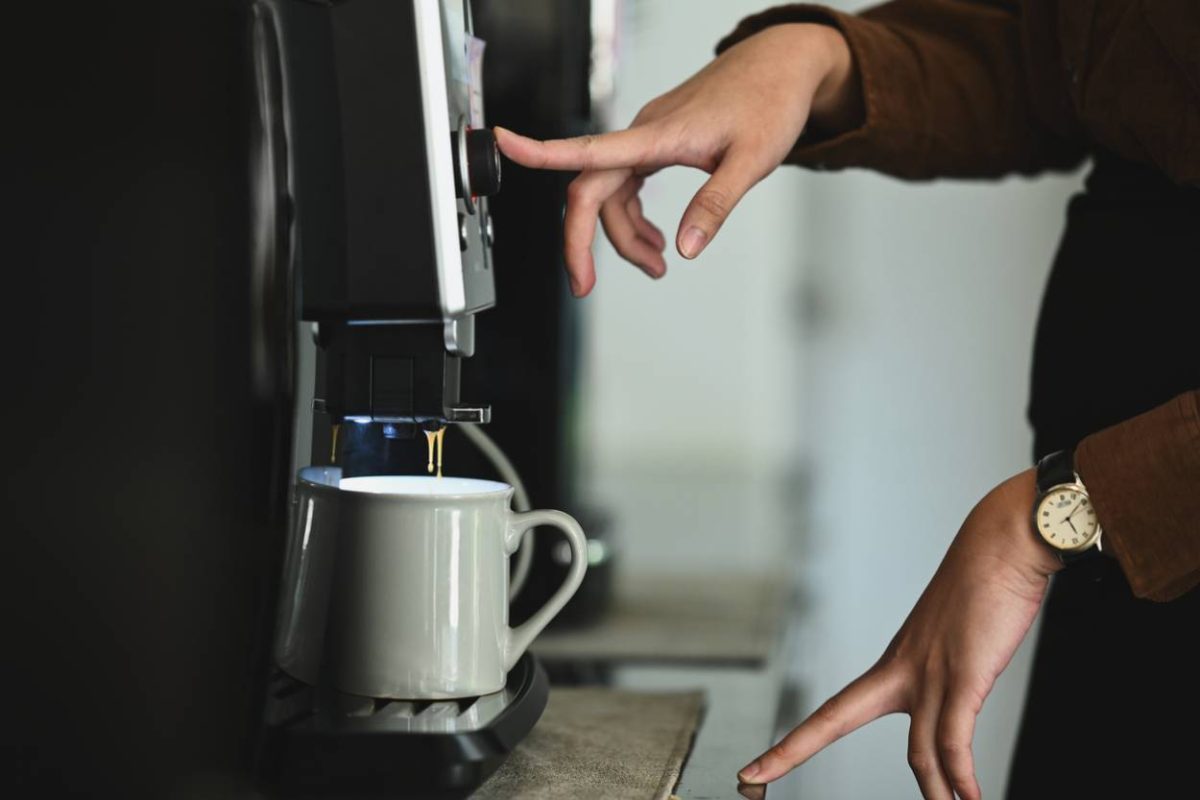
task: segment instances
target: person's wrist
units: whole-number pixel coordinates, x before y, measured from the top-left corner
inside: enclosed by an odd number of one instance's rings
[[[824,70],[813,97],[810,113],[810,124],[827,137],[862,126],[865,118],[865,111],[861,94],[860,80],[851,49],[843,33],[832,25],[810,24],[803,26],[810,29],[807,33],[823,54]]]
[[[817,129],[820,136],[829,136],[861,125],[865,116],[857,72],[849,46],[841,32],[833,26],[819,23],[783,23],[765,27],[737,46],[753,41],[772,56],[772,69],[787,76],[790,85],[796,92],[809,93],[808,128]]]

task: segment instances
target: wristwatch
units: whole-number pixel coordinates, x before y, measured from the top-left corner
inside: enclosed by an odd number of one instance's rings
[[[1038,493],[1033,512],[1034,527],[1042,539],[1058,556],[1065,566],[1098,557],[1101,553],[1102,530],[1086,488],[1074,469],[1073,448],[1048,454],[1038,462],[1036,484]]]

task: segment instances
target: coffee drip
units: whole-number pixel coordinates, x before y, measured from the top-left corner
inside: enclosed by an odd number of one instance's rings
[[[382,434],[372,430],[375,426],[356,425],[348,428],[341,424],[333,424],[331,428],[329,464],[346,468],[352,476],[375,474],[399,474],[410,470],[406,465],[417,454],[406,446],[392,450],[388,443],[408,441],[390,436],[389,426],[383,426]],[[446,428],[443,424],[440,428],[424,430],[427,442],[427,457],[426,472],[439,478],[443,477],[443,453]]]
[[[427,472],[431,474],[434,473],[435,465],[435,450],[436,452],[436,476],[439,478],[443,477],[443,456],[444,438],[446,427],[443,426],[435,430],[429,430],[425,431],[428,445],[428,455]]]

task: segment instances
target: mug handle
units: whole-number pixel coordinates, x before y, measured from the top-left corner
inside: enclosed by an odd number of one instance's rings
[[[519,627],[507,629],[504,654],[505,672],[510,671],[534,640],[575,594],[581,584],[587,568],[587,539],[579,523],[566,513],[552,510],[537,510],[526,512],[511,512],[505,542],[505,553],[510,556],[516,551],[525,532],[533,527],[545,525],[556,527],[565,534],[571,549],[571,564],[564,582],[541,608]]]

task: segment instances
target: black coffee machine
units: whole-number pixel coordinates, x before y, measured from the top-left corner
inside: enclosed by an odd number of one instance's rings
[[[302,332],[297,341],[296,423],[299,454],[309,433],[318,465],[329,459],[347,476],[418,473],[427,464],[427,437],[449,425],[490,423],[490,405],[462,401],[462,366],[476,351],[476,315],[496,304],[492,246],[496,231],[488,203],[501,189],[500,151],[484,120],[483,41],[474,36],[470,6],[458,0],[355,0],[334,5],[300,0],[265,0],[254,5],[254,48],[260,116],[256,229],[262,273],[296,281]],[[276,674],[267,701],[267,731],[263,769],[271,783],[288,796],[464,797],[489,775],[536,722],[547,700],[547,679],[529,653],[510,674],[508,687],[493,696],[433,703],[345,695],[314,675]],[[298,527],[291,536],[288,553],[304,551]],[[303,559],[288,557],[286,569],[303,569]],[[285,574],[284,593],[301,583]]]
[[[280,78],[282,86],[322,86],[326,73],[348,83],[350,69],[392,76],[386,84],[354,74],[352,88],[324,98],[305,93],[292,105],[302,152],[294,153],[293,191],[316,187],[315,198],[293,213],[302,241],[305,320],[314,320],[316,408],[309,425],[307,397],[298,406],[298,428],[313,432],[296,443],[312,464],[338,464],[346,475],[414,472],[428,456],[422,431],[447,422],[489,422],[488,432],[515,464],[534,504],[565,509],[582,521],[592,543],[588,578],[554,625],[588,624],[605,611],[611,595],[615,549],[606,516],[580,498],[576,482],[580,325],[578,303],[569,296],[562,266],[561,214],[569,175],[516,168],[505,173],[503,193],[490,133],[480,129],[485,85],[488,120],[546,139],[578,135],[592,131],[590,2],[515,0],[506,4],[442,2],[446,31],[464,24],[474,35],[443,33],[451,118],[469,130],[451,135],[451,162],[460,202],[446,217],[457,216],[463,249],[461,270],[448,240],[442,251],[427,233],[424,206],[437,198],[420,196],[400,177],[437,160],[420,146],[441,134],[421,128],[422,118],[398,110],[414,110],[419,97],[402,97],[395,84],[409,63],[370,64],[354,38],[355,66],[334,63],[347,55],[315,53]],[[328,219],[357,219],[353,204],[381,203],[368,193],[391,191],[395,205],[385,227],[376,216],[364,221],[397,249],[407,248],[407,272],[389,273],[390,286],[375,283],[362,262],[331,269],[336,262],[317,251],[345,233],[330,230]],[[532,569],[512,608],[515,622],[542,605],[567,572],[555,537],[535,538]],[[371,381],[379,392],[392,380],[372,348],[404,353],[399,369],[412,369],[414,410],[377,409],[383,399],[364,396]],[[453,474],[503,478],[485,454],[462,439],[452,426],[447,436]],[[364,186],[348,177],[341,197],[320,189],[330,178],[321,148],[341,146],[374,183]],[[371,111],[341,122],[336,144],[329,104],[356,102]],[[387,53],[406,34],[379,24],[376,34]],[[391,97],[398,116],[391,122],[379,120],[378,93]],[[312,3],[268,4],[295,17]],[[348,142],[356,124],[369,130],[368,142]],[[311,37],[295,33],[297,52],[315,48]],[[480,60],[460,56],[468,39]],[[382,310],[386,298],[400,296],[404,302]],[[406,142],[403,159],[392,152],[396,142]],[[404,324],[377,324],[388,315]],[[488,401],[472,407],[459,397]],[[366,25],[373,11],[358,11]],[[456,299],[460,281],[466,300]]]
[[[5,394],[15,456],[5,467],[5,504],[12,514],[2,582],[14,645],[0,667],[14,694],[0,744],[0,771],[21,796],[95,795],[205,797],[254,796],[278,780],[287,749],[262,729],[294,726],[311,710],[307,692],[273,670],[270,644],[285,537],[288,483],[299,461],[292,446],[296,430],[315,430],[310,452],[332,454],[334,423],[341,422],[337,457],[346,469],[382,470],[423,448],[422,428],[444,422],[486,421],[490,399],[502,420],[500,348],[514,343],[473,316],[491,304],[505,235],[500,209],[490,229],[487,193],[495,188],[494,151],[472,116],[467,4],[424,0],[149,3],[136,1],[109,8],[21,7],[12,20],[29,47],[8,96],[20,153],[6,188],[22,210],[12,236],[11,307],[4,317],[15,389]],[[540,710],[533,667],[510,680],[512,695],[532,698],[522,719],[485,723],[473,731],[501,758]],[[564,463],[561,428],[532,459],[507,442],[539,505],[555,504],[535,470]],[[323,355],[314,363],[317,409],[310,424],[296,377],[306,365],[295,319]],[[568,330],[555,257],[538,271],[556,291],[555,307],[537,306],[555,330]],[[390,752],[370,750],[357,734],[330,738],[366,771]],[[563,419],[567,351],[554,345],[556,401],[543,417]],[[587,3],[570,3],[543,19],[586,33]],[[422,764],[453,764],[458,752],[425,739]],[[464,791],[489,765],[479,760],[455,780]],[[417,220],[430,235],[418,241],[396,226]],[[462,374],[474,339],[481,375]],[[445,84],[444,105],[425,106],[438,78]],[[557,234],[558,215],[536,224],[539,237]],[[345,716],[358,719],[369,709],[344,707]]]
[[[484,399],[495,412],[486,430],[515,464],[534,505],[564,509],[582,521],[592,542],[588,578],[553,626],[588,625],[609,607],[617,549],[604,511],[588,505],[577,490],[580,333],[580,307],[568,292],[562,262],[561,215],[570,174],[516,168],[504,173],[503,191],[481,200],[478,220],[463,203],[467,227],[479,221],[486,239],[484,275],[499,303],[482,315],[466,314],[471,343],[444,369],[436,324],[418,330],[409,326],[370,330],[355,324],[355,335],[425,337],[425,341],[406,346],[424,355],[428,368],[415,372],[429,377],[426,395],[437,410],[438,380],[456,376],[455,397]],[[514,0],[501,4],[480,2],[464,5],[463,19],[472,25],[474,40],[487,46],[482,71],[488,121],[543,138],[574,136],[593,131],[591,3],[550,0]],[[297,444],[313,464],[339,464],[347,475],[411,472],[426,463],[426,439],[404,425],[343,424],[337,404],[319,391],[310,444],[303,436]],[[533,569],[511,612],[518,623],[543,604],[565,576],[566,566],[556,537],[544,536],[533,540]],[[506,479],[480,450],[472,446],[452,426],[447,435],[449,468],[455,474]],[[328,395],[344,391],[345,376],[329,372],[341,356],[322,346],[315,361],[318,386]],[[445,304],[430,295],[426,313],[435,318]],[[435,413],[423,412],[421,428],[439,424]],[[459,421],[478,420],[488,410],[479,406]],[[451,65],[448,79],[452,85],[466,68]],[[308,405],[299,405],[300,428],[307,428]],[[369,99],[380,87],[370,82],[360,90]],[[392,234],[409,241],[415,237],[398,225]],[[305,64],[308,79],[324,67]],[[305,98],[318,115],[322,107],[316,99]],[[305,314],[319,318],[323,310],[309,307]],[[466,370],[457,366],[467,353],[471,358]],[[322,288],[328,285],[329,273],[321,272]],[[319,201],[327,206],[338,200],[323,196]]]

